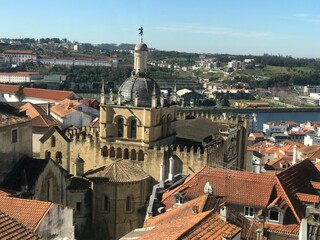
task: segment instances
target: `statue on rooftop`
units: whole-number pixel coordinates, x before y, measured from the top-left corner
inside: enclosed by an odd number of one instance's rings
[[[139,30],[139,34],[141,35],[142,38],[143,32],[143,27],[142,26],[137,30]]]

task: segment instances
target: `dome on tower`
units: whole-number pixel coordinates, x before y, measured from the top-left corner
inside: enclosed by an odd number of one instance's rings
[[[148,51],[148,47],[147,46],[144,42],[139,42],[141,43],[137,43],[134,49],[136,51]]]
[[[155,94],[158,100],[159,100],[161,93],[160,89],[157,83],[152,79],[147,77],[143,77],[135,75],[132,75],[132,76],[126,79],[122,84],[119,89],[119,93],[121,90],[121,94],[123,97],[123,102],[126,103],[131,103],[133,102],[136,95],[138,95],[138,98],[139,106],[144,107],[150,107],[151,105],[151,98],[154,90],[155,90]]]

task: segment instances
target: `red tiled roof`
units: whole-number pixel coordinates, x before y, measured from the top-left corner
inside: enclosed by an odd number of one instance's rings
[[[42,75],[38,72],[1,72],[0,75],[3,76],[27,76],[38,75]]]
[[[5,212],[0,211],[0,239],[5,240],[12,240],[16,239],[16,240],[20,239],[29,240],[38,240],[42,239],[35,233],[12,217],[7,214],[3,213]]]
[[[32,126],[43,127],[48,127],[60,125],[58,124],[60,123],[51,116],[48,116],[46,112],[39,106],[28,102],[21,106],[19,111],[22,112],[26,111],[26,113],[32,120]]]
[[[287,145],[293,145],[294,146],[295,145],[299,148],[306,146],[305,145],[298,142],[295,142],[291,140],[285,139],[287,140],[282,141],[281,144],[282,145],[286,146]]]
[[[32,54],[35,52],[32,50],[5,50],[4,53],[7,54]]]
[[[43,218],[47,213],[53,204],[53,203],[41,201],[30,200],[10,197],[0,197],[0,210],[14,218],[18,221],[33,231],[35,231],[41,222]]]
[[[296,194],[299,199],[301,202],[314,203],[319,203],[319,195],[309,194],[302,193],[298,193]]]
[[[320,182],[311,181],[311,183],[314,188],[314,189],[319,190],[320,190]]]
[[[53,106],[52,105],[51,112],[61,117],[63,117],[69,114],[78,111],[74,108],[82,104],[77,101],[70,100],[68,99],[64,99],[64,100]]]
[[[270,106],[270,103],[266,102],[248,102],[245,104],[249,107],[258,106]]]
[[[168,207],[172,206],[174,202],[173,194],[178,192],[189,199],[193,199],[198,196],[203,192],[204,185],[208,182],[212,185],[213,195],[217,197],[223,197],[229,203],[244,206],[250,206],[262,209],[266,207],[278,197],[279,197],[288,205],[291,210],[289,215],[293,214],[291,220],[299,223],[304,216],[305,212],[305,206],[298,197],[297,193],[316,195],[318,194],[313,182],[320,182],[320,174],[313,164],[310,160],[304,160],[277,174],[278,175],[264,173],[258,174],[253,173],[206,167],[195,174],[186,179],[184,183],[174,189],[163,194],[162,202]]]
[[[276,177],[279,184],[278,185],[283,191],[284,195],[282,196],[286,201],[291,208],[295,216],[297,221],[300,222],[300,219],[304,216],[305,212],[305,207],[295,194],[298,193],[302,193],[311,194],[315,195],[319,193],[312,187],[311,181],[320,182],[320,175],[319,171],[315,168],[314,164],[309,160],[304,160],[292,166],[284,171],[277,174]]]
[[[264,134],[261,132],[253,132],[252,135],[256,138],[264,138]]]
[[[241,228],[237,226],[224,221],[221,219],[219,214],[213,210],[202,212],[205,203],[208,195],[203,195],[201,196],[173,209],[155,217],[150,218],[145,222],[144,227],[149,227],[153,226],[155,227],[143,235],[138,239],[169,239],[167,240],[174,239],[221,239],[227,235],[229,237],[233,237],[241,231]],[[198,207],[200,213],[194,214],[192,209],[194,206]]]
[[[74,98],[78,96],[73,92],[71,91],[53,90],[45,89],[29,88],[23,87],[22,89],[24,97],[36,98],[54,100],[60,100],[60,101],[66,98]],[[15,94],[19,89],[19,85],[12,85],[0,84],[0,92],[7,93]]]
[[[263,173],[259,174],[250,172],[238,171],[217,168],[205,167],[197,173],[191,176],[180,186],[171,191],[164,194],[162,201],[168,207],[172,206],[174,200],[172,196],[173,193],[178,192],[192,198],[199,196],[203,191],[206,181],[210,183],[213,189],[213,193],[216,197],[221,196],[225,197],[227,202],[229,203],[262,208],[266,207],[270,200],[271,193],[274,188],[275,179],[273,173]]]
[[[281,165],[285,164],[287,165],[286,169],[287,168],[292,165],[292,156],[289,156],[285,155],[278,158],[276,158],[265,164],[266,170],[284,170],[284,169]],[[267,166],[271,167],[271,169],[267,169]]]
[[[270,232],[286,234],[298,235],[299,234],[300,224],[294,224],[280,225],[265,223],[265,225],[264,226],[267,231]]]

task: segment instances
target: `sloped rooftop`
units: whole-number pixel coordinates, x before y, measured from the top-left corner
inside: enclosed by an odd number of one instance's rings
[[[139,236],[139,240],[146,239],[150,240],[157,239],[222,239],[222,237],[228,235],[229,237],[233,237],[241,231],[241,228],[237,226],[224,221],[221,219],[219,214],[213,210],[205,211],[202,210],[206,202],[208,195],[205,194],[182,205],[155,217],[150,218],[145,222],[144,227],[145,231]],[[129,234],[122,238],[122,240],[131,239]],[[194,212],[193,208],[196,206],[198,208],[198,212]]]
[[[149,178],[149,175],[143,171],[143,170],[138,164],[126,159],[118,159],[104,166],[91,170],[88,171],[85,175],[87,178],[92,180],[96,178],[104,179],[105,181],[118,183],[133,182],[140,181]]]
[[[0,212],[0,239],[5,240],[21,239],[28,240],[38,240],[42,239],[35,233],[21,223],[17,221],[17,220],[1,211]]]
[[[0,197],[0,210],[6,214],[9,215],[33,231],[36,231],[43,218],[47,213],[53,204],[54,203],[48,202],[31,200],[18,198],[8,197]]]

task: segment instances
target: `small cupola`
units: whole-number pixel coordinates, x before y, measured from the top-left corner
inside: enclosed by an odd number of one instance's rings
[[[81,158],[79,154],[78,153],[78,157],[73,161],[73,174],[76,176],[80,176],[84,175],[84,163],[85,161]]]

